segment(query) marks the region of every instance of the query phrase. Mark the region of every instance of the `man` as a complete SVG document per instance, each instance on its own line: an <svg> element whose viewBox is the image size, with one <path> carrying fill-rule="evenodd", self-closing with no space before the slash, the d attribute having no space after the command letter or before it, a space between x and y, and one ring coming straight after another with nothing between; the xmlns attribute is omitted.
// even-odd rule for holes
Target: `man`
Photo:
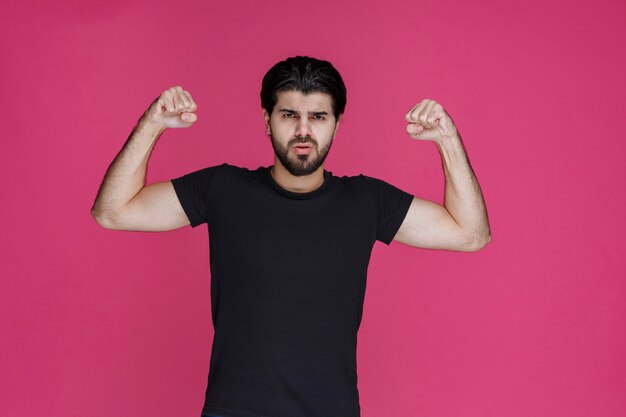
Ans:
<svg viewBox="0 0 626 417"><path fill-rule="evenodd" d="M359 417L360 411L356 369L356 340L362 314L367 268L375 240L388 244L394 240L416 247L476 252L490 242L490 229L481 190L469 164L456 126L440 104L425 98L405 115L410 137L435 142L441 154L446 178L445 207L416 197L381 180L363 175L337 177L323 167L346 105L346 89L339 73L329 62L306 57L292 57L273 66L262 80L261 101L265 127L275 152L274 165L253 170L228 164L208 167L165 182L145 185L146 165L155 142L166 128L190 127L196 120L196 104L189 93L178 86L164 91L147 110L108 170L91 213L102 227L119 230L164 231L186 226L209 225L212 315L215 332L203 415L234 417Z"/></svg>

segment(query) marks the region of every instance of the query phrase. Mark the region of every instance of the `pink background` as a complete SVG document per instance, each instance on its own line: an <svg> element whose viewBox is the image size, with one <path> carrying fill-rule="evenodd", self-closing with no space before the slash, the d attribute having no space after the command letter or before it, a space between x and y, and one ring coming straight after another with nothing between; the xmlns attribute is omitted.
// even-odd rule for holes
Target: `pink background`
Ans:
<svg viewBox="0 0 626 417"><path fill-rule="evenodd" d="M405 133L404 113L425 97L440 102L456 122L483 190L490 216L493 240L481 253L465 253L416 249L397 243L375 245L370 267L363 322L359 333L358 372L363 417L623 416L626 409L626 331L624 220L626 5L623 1L543 1L525 5L515 1L457 1L333 2L68 1L3 2L0 7L1 179L0 416L179 416L200 417L213 332L210 317L208 246L206 227L185 228L165 233L116 232L100 228L88 213L105 172L143 111L161 91L178 84L189 90L198 104L198 122L190 129L165 132L157 144L148 168L148 184L223 162L254 168L272 163L272 150L264 134L258 95L263 74L275 62L299 53L332 61L344 76L348 90L347 114L325 166L336 175L364 174L378 177L421 197L442 203L444 180L439 155L434 144L411 140Z"/></svg>

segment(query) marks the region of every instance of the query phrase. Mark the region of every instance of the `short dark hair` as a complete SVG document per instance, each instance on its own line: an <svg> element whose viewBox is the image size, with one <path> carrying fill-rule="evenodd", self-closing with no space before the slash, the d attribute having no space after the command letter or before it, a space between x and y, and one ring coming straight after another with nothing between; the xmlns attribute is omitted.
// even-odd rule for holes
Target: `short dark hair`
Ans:
<svg viewBox="0 0 626 417"><path fill-rule="evenodd" d="M320 92L329 94L332 99L333 112L336 119L343 114L346 104L346 88L341 76L330 62L305 56L296 56L277 63L264 75L260 96L262 107L271 115L277 100L277 93L284 91L299 91L305 94Z"/></svg>

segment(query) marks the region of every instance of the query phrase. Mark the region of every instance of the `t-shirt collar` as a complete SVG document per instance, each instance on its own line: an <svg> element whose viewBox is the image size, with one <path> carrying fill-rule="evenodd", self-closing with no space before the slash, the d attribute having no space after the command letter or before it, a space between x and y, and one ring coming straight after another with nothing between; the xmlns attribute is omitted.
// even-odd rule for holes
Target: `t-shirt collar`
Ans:
<svg viewBox="0 0 626 417"><path fill-rule="evenodd" d="M263 167L264 176L270 186L276 191L280 194L286 197L293 199L305 199L312 198L318 196L326 191L331 181L332 172L323 169L324 180L323 184L316 189L312 191L308 192L295 192L289 191L280 186L274 179L271 174L271 170L272 166Z"/></svg>

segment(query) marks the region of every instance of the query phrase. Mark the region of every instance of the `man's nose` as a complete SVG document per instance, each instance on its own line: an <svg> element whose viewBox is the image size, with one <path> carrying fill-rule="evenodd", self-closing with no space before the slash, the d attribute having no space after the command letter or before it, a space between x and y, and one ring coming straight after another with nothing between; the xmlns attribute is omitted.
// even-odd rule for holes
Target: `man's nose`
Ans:
<svg viewBox="0 0 626 417"><path fill-rule="evenodd" d="M308 121L307 118L300 118L296 127L296 136L298 136L305 137L310 135L311 133L310 126Z"/></svg>

